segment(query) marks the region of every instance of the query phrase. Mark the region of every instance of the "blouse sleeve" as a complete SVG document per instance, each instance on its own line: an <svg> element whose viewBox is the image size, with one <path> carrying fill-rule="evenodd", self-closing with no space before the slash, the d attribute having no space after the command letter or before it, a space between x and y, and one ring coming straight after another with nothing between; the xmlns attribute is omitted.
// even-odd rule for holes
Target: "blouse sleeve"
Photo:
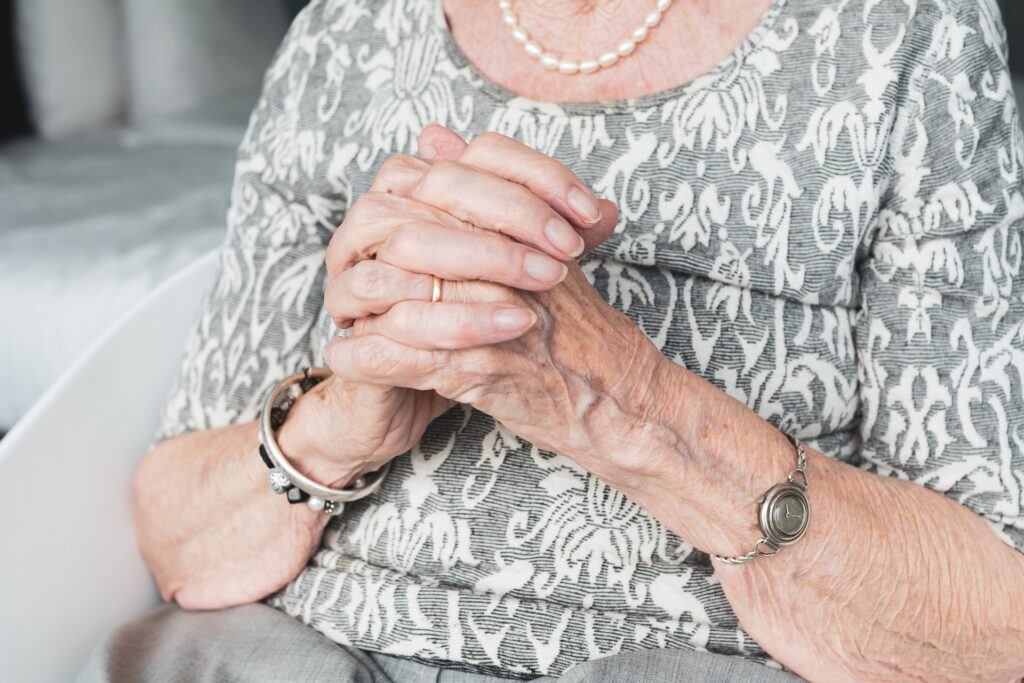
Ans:
<svg viewBox="0 0 1024 683"><path fill-rule="evenodd" d="M321 11L316 1L297 18L265 77L264 89L240 148L227 218L227 230L215 283L204 299L188 339L175 386L163 412L157 439L255 419L265 392L282 377L315 362L322 353L320 335L314 334L321 318L325 248L336 226L342 221L346 199L346 184L332 171L326 150L318 150L316 132L304 130L304 123L314 128L318 122L299 115L318 95L306 77L317 57L300 46L313 12Z"/></svg>
<svg viewBox="0 0 1024 683"><path fill-rule="evenodd" d="M927 51L906 82L908 96L899 113L891 144L893 183L881 210L877 236L860 270L861 294L857 339L861 377L863 468L876 474L904 478L944 494L984 517L1002 540L1024 553L1024 277L1021 270L1024 203L1022 192L1022 137L1008 68L1005 34L993 1L951 3L939 18L933 18L914 37Z"/></svg>

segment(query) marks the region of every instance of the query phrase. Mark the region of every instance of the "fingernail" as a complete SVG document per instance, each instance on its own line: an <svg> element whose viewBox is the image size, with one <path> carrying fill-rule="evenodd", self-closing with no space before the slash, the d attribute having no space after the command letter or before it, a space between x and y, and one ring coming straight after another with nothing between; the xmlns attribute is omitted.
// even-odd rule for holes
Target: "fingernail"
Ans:
<svg viewBox="0 0 1024 683"><path fill-rule="evenodd" d="M534 253L528 253L524 259L524 269L528 275L534 279L542 282L557 283L562 281L566 276L568 272L567 266L558 261L543 255Z"/></svg>
<svg viewBox="0 0 1024 683"><path fill-rule="evenodd" d="M581 254L585 246L583 240L569 224L559 217L552 217L546 225L544 232L547 238L556 248L574 258Z"/></svg>
<svg viewBox="0 0 1024 683"><path fill-rule="evenodd" d="M495 329L508 331L525 329L533 326L537 317L535 312L520 308L506 308L496 311L493 315L493 322Z"/></svg>
<svg viewBox="0 0 1024 683"><path fill-rule="evenodd" d="M599 205L596 199L589 193L577 187L574 186L569 189L567 196L567 201L572 208L583 221L592 224L598 222L601 218L601 213Z"/></svg>

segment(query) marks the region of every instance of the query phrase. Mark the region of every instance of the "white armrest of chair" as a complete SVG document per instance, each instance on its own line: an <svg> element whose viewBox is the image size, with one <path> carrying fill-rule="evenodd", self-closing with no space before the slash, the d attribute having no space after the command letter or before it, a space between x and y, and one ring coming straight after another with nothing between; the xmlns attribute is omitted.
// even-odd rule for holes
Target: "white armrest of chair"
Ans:
<svg viewBox="0 0 1024 683"><path fill-rule="evenodd" d="M213 281L218 254L211 253L170 278L120 319L78 359L0 443L0 678L10 681L71 681L96 643L118 625L141 614L160 600L136 546L132 524L131 479L136 463L151 442L180 360L186 337L202 297Z"/></svg>

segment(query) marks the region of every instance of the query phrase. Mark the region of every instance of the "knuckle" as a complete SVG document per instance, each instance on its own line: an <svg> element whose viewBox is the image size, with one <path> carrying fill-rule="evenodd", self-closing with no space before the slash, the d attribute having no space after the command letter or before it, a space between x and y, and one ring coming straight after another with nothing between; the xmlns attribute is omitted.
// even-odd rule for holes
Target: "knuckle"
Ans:
<svg viewBox="0 0 1024 683"><path fill-rule="evenodd" d="M549 157L544 157L535 163L535 167L531 169L532 175L539 180L540 185L560 194L564 194L575 181L575 174L559 161Z"/></svg>
<svg viewBox="0 0 1024 683"><path fill-rule="evenodd" d="M459 307L452 311L450 323L450 334L455 341L464 342L470 341L475 338L477 326L475 317L467 307Z"/></svg>
<svg viewBox="0 0 1024 683"><path fill-rule="evenodd" d="M378 178L385 177L396 174L403 174L407 172L416 165L412 156L407 154L397 154L390 157L383 162L378 172Z"/></svg>
<svg viewBox="0 0 1024 683"><path fill-rule="evenodd" d="M371 377L381 377L385 376L394 369L397 360L394 356L389 345L382 338L365 337L362 343L355 347L353 355L353 361L364 374Z"/></svg>
<svg viewBox="0 0 1024 683"><path fill-rule="evenodd" d="M511 138L493 131L487 131L476 135L468 146L471 148L482 151L495 148L502 145Z"/></svg>
<svg viewBox="0 0 1024 683"><path fill-rule="evenodd" d="M375 191L368 191L361 196L357 203L363 211L371 216L373 216L389 208L393 201L392 195L385 192Z"/></svg>
<svg viewBox="0 0 1024 683"><path fill-rule="evenodd" d="M388 234L378 249L378 258L402 262L407 254L411 253L417 248L418 238L412 225L405 224L398 227Z"/></svg>
<svg viewBox="0 0 1024 683"><path fill-rule="evenodd" d="M377 191L384 193L391 193L408 184L411 178L422 172L422 162L411 155L405 154L397 154L385 160L378 171L374 184Z"/></svg>
<svg viewBox="0 0 1024 683"><path fill-rule="evenodd" d="M346 281L347 292L353 299L364 302L377 301L383 298L387 285L387 277L381 265L374 261L364 261L348 271Z"/></svg>
<svg viewBox="0 0 1024 683"><path fill-rule="evenodd" d="M513 184L503 196L505 215L510 216L521 216L525 213L540 214L539 207L535 201L535 195L523 186L519 185Z"/></svg>
<svg viewBox="0 0 1024 683"><path fill-rule="evenodd" d="M326 249L325 262L328 272L337 272L345 267L349 252L345 229L340 228L335 231L330 240Z"/></svg>
<svg viewBox="0 0 1024 683"><path fill-rule="evenodd" d="M447 179L451 177L458 163L450 160L439 159L434 161L431 165L422 175L413 192L414 197L431 196L438 195L438 198L442 198L445 194L441 190L447 183Z"/></svg>

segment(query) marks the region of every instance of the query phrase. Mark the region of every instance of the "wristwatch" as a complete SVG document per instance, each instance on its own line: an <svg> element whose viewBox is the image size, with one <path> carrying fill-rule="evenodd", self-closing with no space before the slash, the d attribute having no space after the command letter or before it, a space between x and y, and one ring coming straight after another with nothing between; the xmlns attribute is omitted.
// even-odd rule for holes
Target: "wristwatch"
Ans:
<svg viewBox="0 0 1024 683"><path fill-rule="evenodd" d="M755 543L753 550L743 555L728 557L712 554L713 558L728 564L740 564L751 561L762 556L773 556L782 546L792 544L799 540L806 532L810 516L808 501L805 492L809 483L806 471L806 457L804 443L787 434L787 437L794 446L797 456L797 466L790 471L786 481L776 485L765 492L759 500L759 524L763 537Z"/></svg>

